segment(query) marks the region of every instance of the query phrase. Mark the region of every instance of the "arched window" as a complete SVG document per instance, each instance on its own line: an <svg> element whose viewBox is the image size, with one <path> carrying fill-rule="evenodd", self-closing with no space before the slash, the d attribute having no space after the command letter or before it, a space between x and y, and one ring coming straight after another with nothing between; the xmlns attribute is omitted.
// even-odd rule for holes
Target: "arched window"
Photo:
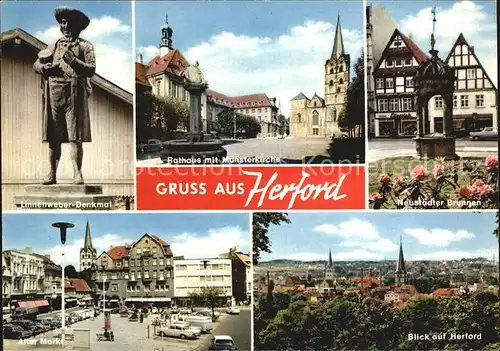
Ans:
<svg viewBox="0 0 500 351"><path fill-rule="evenodd" d="M337 112L335 108L333 111L333 121L336 121L337 117Z"/></svg>
<svg viewBox="0 0 500 351"><path fill-rule="evenodd" d="M337 93L340 93L341 91L340 87L337 88Z"/></svg>
<svg viewBox="0 0 500 351"><path fill-rule="evenodd" d="M341 78L340 77L339 84L343 84L343 79Z"/></svg>
<svg viewBox="0 0 500 351"><path fill-rule="evenodd" d="M298 112L297 117L298 123L301 123L301 114L299 113Z"/></svg>
<svg viewBox="0 0 500 351"><path fill-rule="evenodd" d="M330 79L329 86L333 86L333 80L331 80Z"/></svg>
<svg viewBox="0 0 500 351"><path fill-rule="evenodd" d="M315 100L314 102L314 107L318 106L317 105L317 102Z"/></svg>
<svg viewBox="0 0 500 351"><path fill-rule="evenodd" d="M343 65L340 65L339 68L339 72L342 72L343 70Z"/></svg>
<svg viewBox="0 0 500 351"><path fill-rule="evenodd" d="M330 68L330 74L333 74L334 72L333 68Z"/></svg>
<svg viewBox="0 0 500 351"><path fill-rule="evenodd" d="M312 124L315 125L319 125L319 115L317 111L315 111L317 110L313 111L312 118L313 116L312 120Z"/></svg>

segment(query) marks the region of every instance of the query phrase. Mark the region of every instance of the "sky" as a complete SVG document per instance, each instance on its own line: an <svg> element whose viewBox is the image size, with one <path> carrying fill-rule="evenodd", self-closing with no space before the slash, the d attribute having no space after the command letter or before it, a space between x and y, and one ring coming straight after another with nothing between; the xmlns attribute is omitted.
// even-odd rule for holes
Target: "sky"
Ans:
<svg viewBox="0 0 500 351"><path fill-rule="evenodd" d="M131 93L134 88L134 78L132 36L132 6L130 2L112 1L94 1L90 2L70 1L63 2L57 1L32 1L14 2L1 2L1 32L16 28L20 28L48 44L54 43L61 35L58 24L54 17L54 9L59 6L67 6L79 9L91 19L89 26L81 33L81 37L91 41L94 46L96 58L96 72L100 75Z"/></svg>
<svg viewBox="0 0 500 351"><path fill-rule="evenodd" d="M189 258L211 258L227 252L234 246L240 246L241 252L248 252L250 239L249 224L249 215L244 213L225 214L151 213L102 213L76 214L47 213L43 214L3 214L3 250L16 249L22 250L26 247L31 247L35 253L51 255L53 261L60 264L63 250L60 241L59 230L50 225L55 222L70 222L76 226L68 230L67 239L64 249L66 265L72 264L78 271L79 267L79 254L84 242L86 223L87 219L90 226L92 243L97 251L98 255L112 246L130 244L139 239L145 233L158 235L162 239L170 244L174 255Z"/></svg>
<svg viewBox="0 0 500 351"><path fill-rule="evenodd" d="M261 260L266 261L277 259L310 260L328 260L328 250L331 249L333 261L367 260L371 261L388 260L397 260L400 238L402 239L405 260L434 260L443 261L456 259L482 257L492 260L495 253L498 261L498 241L492 233L495 228L495 212L474 213L470 212L381 212L368 212L304 213L288 213L292 223L269 227L272 254L263 253Z"/></svg>
<svg viewBox="0 0 500 351"><path fill-rule="evenodd" d="M411 35L413 39L425 53L430 49L430 36L432 32L432 19L431 8L436 5L436 47L441 58L445 60L453 45L461 32L469 44L475 48L476 55L497 88L498 88L497 79L497 36L496 13L496 2L491 0L487 1L450 1L423 0L419 1L367 1L367 4L382 4L398 24L404 34Z"/></svg>
<svg viewBox="0 0 500 351"><path fill-rule="evenodd" d="M282 112L288 117L290 108L290 100L301 92L310 98L316 91L320 96L324 96L324 63L330 58L333 46L335 26L339 14L345 48L354 63L363 50L363 22L364 10L362 1L316 1L296 2L256 1L238 2L228 1L214 2L210 1L198 2L153 2L141 1L135 3L136 15L136 59L142 54L146 63L158 54L161 37L161 26L165 24L167 13L169 25L173 30L173 47L179 49L190 63L198 61L211 89L230 96L265 92L270 97L277 97L280 101Z"/></svg>

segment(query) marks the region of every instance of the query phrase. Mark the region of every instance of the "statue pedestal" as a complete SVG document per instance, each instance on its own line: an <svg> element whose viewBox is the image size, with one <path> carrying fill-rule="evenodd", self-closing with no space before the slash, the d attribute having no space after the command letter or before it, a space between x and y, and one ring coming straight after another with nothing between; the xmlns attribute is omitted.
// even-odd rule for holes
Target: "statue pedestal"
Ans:
<svg viewBox="0 0 500 351"><path fill-rule="evenodd" d="M416 141L416 148L418 157L421 159L425 158L434 159L438 157L443 157L447 160L455 160L459 158L457 154L456 155L455 137L447 137L443 135L428 135L430 136L417 137L413 139Z"/></svg>
<svg viewBox="0 0 500 351"><path fill-rule="evenodd" d="M111 210L113 206L114 197L102 194L102 186L98 185L86 185L60 184L48 185L34 184L25 186L25 193L14 197L15 204L19 209L34 210L52 210L56 209L79 210Z"/></svg>

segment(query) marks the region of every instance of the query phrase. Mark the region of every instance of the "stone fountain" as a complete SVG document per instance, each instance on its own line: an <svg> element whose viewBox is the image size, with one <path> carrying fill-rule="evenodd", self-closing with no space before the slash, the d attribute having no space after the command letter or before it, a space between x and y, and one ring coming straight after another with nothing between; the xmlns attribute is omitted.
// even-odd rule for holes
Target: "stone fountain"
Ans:
<svg viewBox="0 0 500 351"><path fill-rule="evenodd" d="M190 65L183 73L185 89L189 92L190 100L189 130L184 139L168 141L164 143L164 149L160 154L161 160L165 163L186 164L211 163L220 163L227 155L227 151L222 147L223 143L219 139L209 138L203 131L201 125L201 97L208 87L197 62L195 65Z"/></svg>
<svg viewBox="0 0 500 351"><path fill-rule="evenodd" d="M456 153L455 136L453 130L453 95L455 88L455 81L456 79L454 69L444 62L438 56L438 51L434 49L435 42L434 33L431 34L431 49L429 52L431 55L427 60L421 63L417 69L417 73L414 78L416 97L417 118L418 120L417 126L416 149L419 158L430 158L443 157L448 160L459 159ZM442 96L444 106L443 121L443 133L429 133L429 101L434 96Z"/></svg>

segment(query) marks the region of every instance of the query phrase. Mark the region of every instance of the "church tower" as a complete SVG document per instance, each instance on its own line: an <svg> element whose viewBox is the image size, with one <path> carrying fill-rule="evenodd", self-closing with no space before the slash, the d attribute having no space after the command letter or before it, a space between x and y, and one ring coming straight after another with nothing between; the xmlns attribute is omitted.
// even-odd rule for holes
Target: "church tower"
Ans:
<svg viewBox="0 0 500 351"><path fill-rule="evenodd" d="M406 271L404 258L402 244L402 240L400 237L400 242L399 255L397 264L395 272L395 283L396 285L400 285L407 284L407 273Z"/></svg>
<svg viewBox="0 0 500 351"><path fill-rule="evenodd" d="M330 59L327 60L325 64L325 104L327 108L326 115L326 122L336 122L347 98L347 91L350 79L350 55L345 52L340 21L340 16L338 16L332 52Z"/></svg>
<svg viewBox="0 0 500 351"><path fill-rule="evenodd" d="M169 51L173 49L172 43L172 39L173 31L171 27L169 27L168 22L168 14L166 17L166 24L162 26L162 37L160 45L160 57L164 57Z"/></svg>
<svg viewBox="0 0 500 351"><path fill-rule="evenodd" d="M97 253L96 249L92 247L90 228L88 221L87 220L86 226L84 246L80 251L80 271L87 269L92 268L96 261Z"/></svg>
<svg viewBox="0 0 500 351"><path fill-rule="evenodd" d="M329 255L328 262L325 267L325 280L329 280L327 279L333 280L334 278L334 266L331 253L331 248L329 251Z"/></svg>

